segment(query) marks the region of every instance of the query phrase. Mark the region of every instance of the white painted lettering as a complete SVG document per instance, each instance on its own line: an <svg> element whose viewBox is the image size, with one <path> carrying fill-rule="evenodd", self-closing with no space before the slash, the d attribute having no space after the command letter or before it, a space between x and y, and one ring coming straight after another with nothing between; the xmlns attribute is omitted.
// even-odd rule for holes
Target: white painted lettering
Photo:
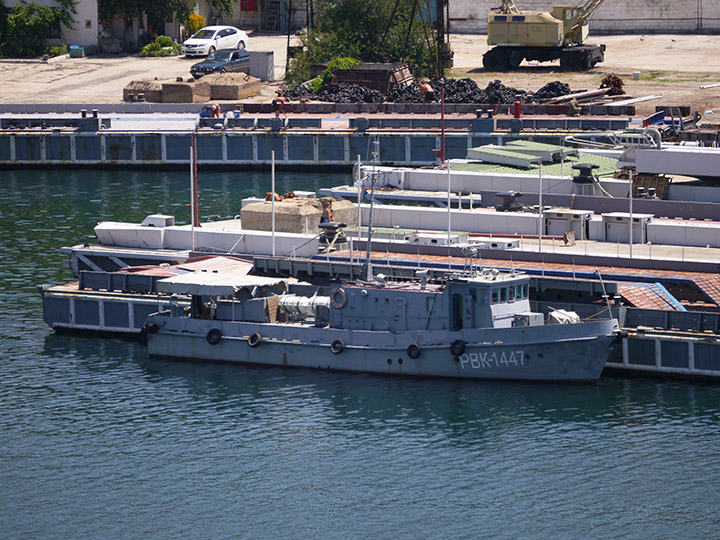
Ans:
<svg viewBox="0 0 720 540"><path fill-rule="evenodd" d="M517 366L524 366L524 350L517 350L515 351L502 351L498 357L497 351L490 351L475 353L465 353L460 356L459 359L461 369L466 369L468 366L473 369L482 369L498 367L501 365L509 367L512 365Z"/></svg>
<svg viewBox="0 0 720 540"><path fill-rule="evenodd" d="M485 367L489 368L492 366L491 365L487 359L487 357L488 353L486 352L484 353L482 353L481 356L482 367L485 368Z"/></svg>

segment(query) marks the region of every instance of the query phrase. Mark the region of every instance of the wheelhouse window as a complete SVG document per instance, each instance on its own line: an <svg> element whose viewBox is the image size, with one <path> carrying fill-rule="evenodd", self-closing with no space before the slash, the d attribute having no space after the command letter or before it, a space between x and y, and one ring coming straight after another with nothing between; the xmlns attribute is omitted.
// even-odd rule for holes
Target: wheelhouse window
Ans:
<svg viewBox="0 0 720 540"><path fill-rule="evenodd" d="M500 290L500 302L507 302L508 300L508 290L506 287L502 287Z"/></svg>
<svg viewBox="0 0 720 540"><path fill-rule="evenodd" d="M492 289L491 294L491 303L498 303L499 301L500 296L499 289L494 288L496 289Z"/></svg>

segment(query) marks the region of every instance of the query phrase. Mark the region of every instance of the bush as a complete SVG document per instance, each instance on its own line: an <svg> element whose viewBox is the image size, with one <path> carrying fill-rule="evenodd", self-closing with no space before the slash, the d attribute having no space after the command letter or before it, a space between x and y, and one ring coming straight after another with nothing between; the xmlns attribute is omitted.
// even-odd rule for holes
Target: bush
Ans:
<svg viewBox="0 0 720 540"><path fill-rule="evenodd" d="M158 36L153 42L143 47L140 53L140 56L145 57L161 57L179 54L181 50L181 45L175 42L169 36Z"/></svg>
<svg viewBox="0 0 720 540"><path fill-rule="evenodd" d="M48 56L53 57L69 54L69 47L65 44L57 45L48 47L45 52Z"/></svg>
<svg viewBox="0 0 720 540"><path fill-rule="evenodd" d="M155 40L156 44L157 43L162 47L173 47L174 44L176 44L173 39L167 36L165 36L159 35Z"/></svg>
<svg viewBox="0 0 720 540"><path fill-rule="evenodd" d="M333 74L339 69L349 69L361 63L360 60L356 60L355 58L337 58L329 63L327 67L318 78L320 81L320 88L313 88L316 92L320 92L324 88L331 83Z"/></svg>
<svg viewBox="0 0 720 540"><path fill-rule="evenodd" d="M62 10L58 10L47 6L38 5L33 2L28 3L22 2L12 8L7 18L7 26L4 38L4 52L10 55L22 57L38 57L45 51L45 38L50 32L51 28L58 26L62 23L66 23L66 17Z"/></svg>
<svg viewBox="0 0 720 540"><path fill-rule="evenodd" d="M185 26L186 36L189 37L205 26L206 26L206 22L205 18L200 15L196 14L191 14L185 22Z"/></svg>

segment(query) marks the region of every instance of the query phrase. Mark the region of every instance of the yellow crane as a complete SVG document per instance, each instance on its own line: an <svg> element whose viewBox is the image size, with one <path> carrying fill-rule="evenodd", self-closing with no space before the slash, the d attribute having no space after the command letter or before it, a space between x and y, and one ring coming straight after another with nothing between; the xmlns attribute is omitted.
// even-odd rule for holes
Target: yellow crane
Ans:
<svg viewBox="0 0 720 540"><path fill-rule="evenodd" d="M553 7L551 11L520 11L512 0L502 0L500 8L488 14L488 44L496 46L483 55L483 65L487 71L501 71L517 68L523 59L540 61L540 62L560 59L561 70L580 71L589 69L604 60L605 45L593 45L584 43L588 36L588 19L605 0L586 0L575 5L558 5Z"/></svg>

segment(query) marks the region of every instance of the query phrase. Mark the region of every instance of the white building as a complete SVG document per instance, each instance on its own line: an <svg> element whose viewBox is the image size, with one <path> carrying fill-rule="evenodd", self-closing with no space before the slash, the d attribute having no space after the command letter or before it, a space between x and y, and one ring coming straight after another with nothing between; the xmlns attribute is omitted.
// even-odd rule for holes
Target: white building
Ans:
<svg viewBox="0 0 720 540"><path fill-rule="evenodd" d="M98 46L98 11L97 0L76 0L75 7L77 13L74 15L75 23L72 28L62 27L62 40L69 45L79 45L85 47ZM53 0L34 0L36 4L53 7L59 5ZM47 41L49 45L57 44L61 43L60 36L49 36ZM9 9L20 3L20 0L5 0L5 6Z"/></svg>

